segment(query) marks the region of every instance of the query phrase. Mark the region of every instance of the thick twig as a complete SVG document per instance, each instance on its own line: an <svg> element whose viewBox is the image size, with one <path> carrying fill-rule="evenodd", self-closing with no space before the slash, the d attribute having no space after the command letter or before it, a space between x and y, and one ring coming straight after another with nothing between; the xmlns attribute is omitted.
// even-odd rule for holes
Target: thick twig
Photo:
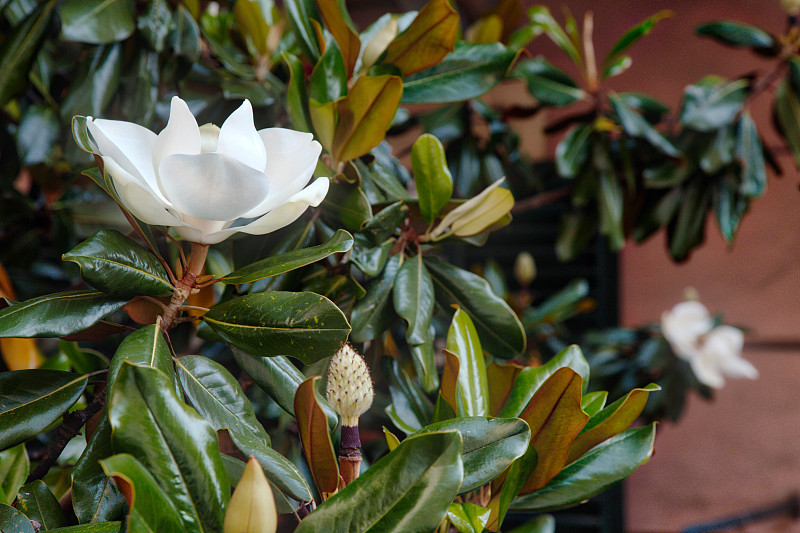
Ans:
<svg viewBox="0 0 800 533"><path fill-rule="evenodd" d="M74 437L79 434L81 429L89 419L102 410L105 404L105 389L99 392L85 409L79 411L75 411L64 416L63 421L54 440L47 449L36 467L27 478L26 484L45 476L50 469L55 463L69 441Z"/></svg>
<svg viewBox="0 0 800 533"><path fill-rule="evenodd" d="M568 196L571 192L571 187L564 187L559 189L544 192L517 202L516 202L510 212L514 214L528 211L559 200Z"/></svg>

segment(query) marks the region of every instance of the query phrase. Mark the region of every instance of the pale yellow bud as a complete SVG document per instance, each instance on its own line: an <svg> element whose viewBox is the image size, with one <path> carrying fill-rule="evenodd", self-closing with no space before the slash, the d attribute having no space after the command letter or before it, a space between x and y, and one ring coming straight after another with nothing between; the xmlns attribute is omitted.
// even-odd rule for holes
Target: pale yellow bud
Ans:
<svg viewBox="0 0 800 533"><path fill-rule="evenodd" d="M781 5L784 10L790 15L797 15L800 11L800 0L780 0Z"/></svg>
<svg viewBox="0 0 800 533"><path fill-rule="evenodd" d="M224 521L224 533L275 533L277 529L277 514L273 494L262 468L255 458L251 456L230 500Z"/></svg>
<svg viewBox="0 0 800 533"><path fill-rule="evenodd" d="M520 285L524 287L528 286L536 277L536 265L533 256L527 252L521 252L516 258L513 270L515 278Z"/></svg>
<svg viewBox="0 0 800 533"><path fill-rule="evenodd" d="M341 415L343 426L357 426L359 417L369 409L372 404L374 393L373 384L365 360L348 344L344 344L340 350L332 357L329 365L326 397L331 407Z"/></svg>

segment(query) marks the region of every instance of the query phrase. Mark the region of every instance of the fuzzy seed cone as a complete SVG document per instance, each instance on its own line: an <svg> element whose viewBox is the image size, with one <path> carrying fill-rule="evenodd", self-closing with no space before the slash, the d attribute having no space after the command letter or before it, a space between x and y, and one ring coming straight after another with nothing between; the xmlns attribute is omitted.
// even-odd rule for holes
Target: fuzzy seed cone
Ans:
<svg viewBox="0 0 800 533"><path fill-rule="evenodd" d="M275 533L277 529L277 514L272 491L270 486L259 463L251 456L239 481L229 503L224 520L224 533Z"/></svg>
<svg viewBox="0 0 800 533"><path fill-rule="evenodd" d="M367 411L372 404L374 393L373 385L368 368L362 356L355 351L349 344L345 344L331 359L329 367L326 397L331 406L341 415L343 426L357 426L359 417Z"/></svg>

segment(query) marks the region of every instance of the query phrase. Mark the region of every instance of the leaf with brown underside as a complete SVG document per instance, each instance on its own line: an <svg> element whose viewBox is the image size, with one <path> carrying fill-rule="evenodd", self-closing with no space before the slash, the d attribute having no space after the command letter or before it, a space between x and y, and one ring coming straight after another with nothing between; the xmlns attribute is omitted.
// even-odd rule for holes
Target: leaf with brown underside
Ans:
<svg viewBox="0 0 800 533"><path fill-rule="evenodd" d="M409 27L389 44L385 56L381 62L393 65L400 69L401 73L405 77L438 64L443 58L453 51L459 23L459 16L447 0L430 0L419 12Z"/></svg>
<svg viewBox="0 0 800 533"><path fill-rule="evenodd" d="M346 19L345 15L342 11L343 3L326 0L317 0L317 5L324 21L339 47L344 61L347 77L351 77L360 51L361 43L358 35L353 29Z"/></svg>
<svg viewBox="0 0 800 533"><path fill-rule="evenodd" d="M497 416L509 397L517 377L522 370L522 366L513 363L507 364L501 364L494 361L487 365L487 379L489 386L489 394L490 412L491 416Z"/></svg>
<svg viewBox="0 0 800 533"><path fill-rule="evenodd" d="M445 363L441 379L440 392L441 396L456 413L458 413L457 404L457 392L458 376L460 369L460 359L454 354L445 349L443 351L445 355Z"/></svg>
<svg viewBox="0 0 800 533"><path fill-rule="evenodd" d="M326 416L317 399L315 389L319 376L312 376L303 381L298 387L295 395L294 408L304 453L316 485L323 498L328 494L336 493L339 483L339 474L338 463L331 440Z"/></svg>
<svg viewBox="0 0 800 533"><path fill-rule="evenodd" d="M589 416L581 409L582 377L569 367L563 367L548 378L534 395L520 417L528 423L531 430L531 443L538 456L538 462L532 474L524 484L520 494L524 494L545 486L565 466L569 450L572 443L587 423Z"/></svg>

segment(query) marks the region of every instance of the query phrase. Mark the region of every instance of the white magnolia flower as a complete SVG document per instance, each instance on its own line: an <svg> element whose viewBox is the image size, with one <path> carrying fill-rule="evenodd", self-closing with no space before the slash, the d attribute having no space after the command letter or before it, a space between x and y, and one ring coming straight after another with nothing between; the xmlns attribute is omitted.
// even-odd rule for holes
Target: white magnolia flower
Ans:
<svg viewBox="0 0 800 533"><path fill-rule="evenodd" d="M725 377L757 379L758 370L749 362L741 357L744 341L742 330L727 325L713 326L713 321L706 307L697 301L686 301L678 304L669 311L662 314L661 328L664 336L677 356L688 361L696 378L705 385L716 388L724 387Z"/></svg>
<svg viewBox="0 0 800 533"><path fill-rule="evenodd" d="M329 178L319 178L308 185L322 149L310 134L281 128L254 129L252 105L247 100L218 127L211 124L200 127L184 101L173 96L168 125L158 134L130 122L87 118L87 124L97 153L101 156L122 204L139 219L149 224L173 227L183 239L203 244L215 244L236 233L263 234L282 228L295 220L310 206L317 206L324 199L329 187Z"/></svg>

